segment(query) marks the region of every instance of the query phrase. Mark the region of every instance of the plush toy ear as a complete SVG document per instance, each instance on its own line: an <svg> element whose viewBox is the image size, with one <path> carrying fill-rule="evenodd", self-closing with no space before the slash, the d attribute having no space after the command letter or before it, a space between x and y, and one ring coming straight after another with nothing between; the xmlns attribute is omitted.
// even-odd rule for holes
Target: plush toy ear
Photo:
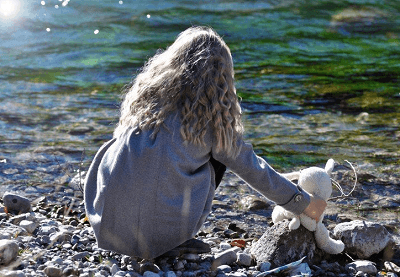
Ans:
<svg viewBox="0 0 400 277"><path fill-rule="evenodd" d="M294 180L298 180L300 176L300 172L293 172L289 173L280 174L282 175L286 178L292 181Z"/></svg>
<svg viewBox="0 0 400 277"><path fill-rule="evenodd" d="M329 159L326 164L325 169L325 171L329 174L327 175L331 175L332 172L335 165L335 161L333 159Z"/></svg>

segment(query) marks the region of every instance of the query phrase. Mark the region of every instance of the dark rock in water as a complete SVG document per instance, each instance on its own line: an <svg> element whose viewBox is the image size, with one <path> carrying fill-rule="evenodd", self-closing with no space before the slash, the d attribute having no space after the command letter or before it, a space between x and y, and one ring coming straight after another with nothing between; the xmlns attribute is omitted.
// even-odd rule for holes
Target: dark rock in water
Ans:
<svg viewBox="0 0 400 277"><path fill-rule="evenodd" d="M3 196L3 202L5 207L7 208L8 212L12 212L16 214L25 213L30 211L31 209L31 205L30 200L24 197L17 195L9 193L5 193Z"/></svg>
<svg viewBox="0 0 400 277"><path fill-rule="evenodd" d="M343 241L345 245L345 251L351 255L354 255L360 259L364 259L368 258L374 254L377 254L384 250L388 244L393 240L390 234L384 226L378 223L371 222L358 220L349 222L341 223L336 226L333 231L333 236L337 239L339 239Z"/></svg>
<svg viewBox="0 0 400 277"><path fill-rule="evenodd" d="M318 249L315 242L314 233L309 231L302 226L295 230L290 230L288 226L290 221L284 220L267 229L263 236L251 247L251 252L255 257L258 262L270 262L274 268L299 260L305 256L307 256L307 262L312 263L319 263L323 254L322 250Z"/></svg>
<svg viewBox="0 0 400 277"><path fill-rule="evenodd" d="M388 14L377 9L373 8L364 8L349 8L342 11L332 16L332 19L330 23L331 29L339 31L341 33L362 33L366 34L379 33L384 33L388 32L393 31L394 26L393 22Z"/></svg>

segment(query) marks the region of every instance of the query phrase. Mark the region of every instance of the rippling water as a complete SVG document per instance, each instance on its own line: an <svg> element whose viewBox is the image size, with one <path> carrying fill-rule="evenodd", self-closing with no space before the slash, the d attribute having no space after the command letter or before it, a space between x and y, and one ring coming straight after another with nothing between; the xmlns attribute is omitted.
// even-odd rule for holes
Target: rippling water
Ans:
<svg viewBox="0 0 400 277"><path fill-rule="evenodd" d="M254 144L256 151L278 169L284 171L312 165L323 165L330 156L341 162L346 159L374 172L400 176L399 162L400 130L400 94L399 1L221 1L132 1L96 0L75 1L1 0L0 8L0 183L16 182L40 183L53 181L63 183L66 175L73 175L82 160L84 170L100 145L110 137L117 120L121 89L156 50L168 46L180 32L193 25L209 25L222 35L232 50L235 66L238 93L242 98L247 138Z"/></svg>

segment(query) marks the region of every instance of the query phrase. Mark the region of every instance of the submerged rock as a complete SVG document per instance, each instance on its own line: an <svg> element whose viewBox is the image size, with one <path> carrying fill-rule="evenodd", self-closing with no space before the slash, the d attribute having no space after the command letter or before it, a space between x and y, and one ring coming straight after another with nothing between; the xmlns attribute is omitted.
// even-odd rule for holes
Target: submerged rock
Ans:
<svg viewBox="0 0 400 277"><path fill-rule="evenodd" d="M330 24L331 29L336 30L342 33L377 33L388 32L393 30L393 23L388 14L382 11L375 8L369 8L363 7L361 8L349 8L345 9L338 13L333 15Z"/></svg>

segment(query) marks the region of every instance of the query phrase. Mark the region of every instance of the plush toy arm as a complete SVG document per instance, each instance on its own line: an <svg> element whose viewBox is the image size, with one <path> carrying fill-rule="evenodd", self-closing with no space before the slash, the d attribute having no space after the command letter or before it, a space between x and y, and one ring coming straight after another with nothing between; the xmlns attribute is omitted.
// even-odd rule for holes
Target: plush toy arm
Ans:
<svg viewBox="0 0 400 277"><path fill-rule="evenodd" d="M324 224L320 221L317 225L315 233L315 237L317 245L319 248L330 254L337 254L341 253L344 249L344 244L343 242L339 240L335 240L329 237L329 232L326 228Z"/></svg>
<svg viewBox="0 0 400 277"><path fill-rule="evenodd" d="M276 223L285 220L283 219L287 219L291 220L289 224L289 229L294 230L299 228L300 226L300 221L299 217L292 213L284 209L283 207L279 206L275 206L272 213L272 220L275 225Z"/></svg>
<svg viewBox="0 0 400 277"><path fill-rule="evenodd" d="M303 226L310 231L315 231L316 229L317 224L316 220L313 219L302 213L301 215L300 213L300 221Z"/></svg>

